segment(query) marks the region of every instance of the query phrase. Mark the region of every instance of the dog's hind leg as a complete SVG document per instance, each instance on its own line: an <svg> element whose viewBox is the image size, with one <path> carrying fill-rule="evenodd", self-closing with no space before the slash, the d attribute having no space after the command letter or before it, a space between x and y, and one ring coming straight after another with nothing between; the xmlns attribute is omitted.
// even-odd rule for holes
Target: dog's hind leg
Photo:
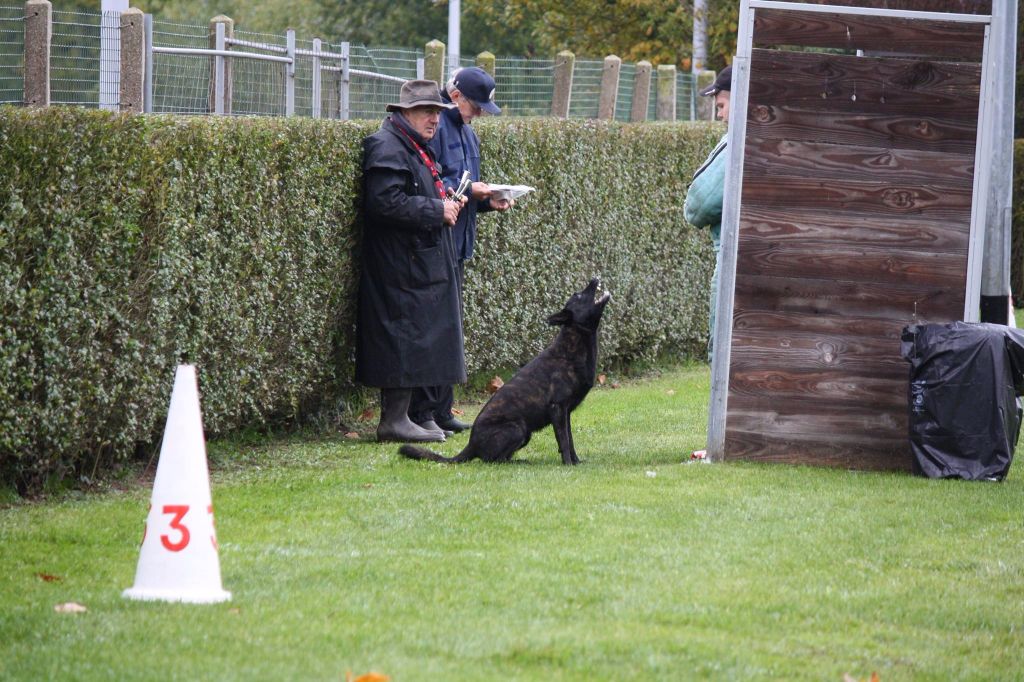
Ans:
<svg viewBox="0 0 1024 682"><path fill-rule="evenodd" d="M571 410L566 410L565 422L566 426L566 433L568 441L568 445L570 453L571 463L575 465L580 463L580 459L577 455L574 444L571 420Z"/></svg>
<svg viewBox="0 0 1024 682"><path fill-rule="evenodd" d="M475 447L481 459L491 462L509 461L515 452L526 445L530 440L531 435L529 430L524 424L516 423L505 423L500 427L491 429L486 440Z"/></svg>
<svg viewBox="0 0 1024 682"><path fill-rule="evenodd" d="M552 403L549 407L549 414L556 439L562 459L563 465L573 465L578 463L578 458L574 457L573 447L570 426L569 411L565 406L557 403Z"/></svg>

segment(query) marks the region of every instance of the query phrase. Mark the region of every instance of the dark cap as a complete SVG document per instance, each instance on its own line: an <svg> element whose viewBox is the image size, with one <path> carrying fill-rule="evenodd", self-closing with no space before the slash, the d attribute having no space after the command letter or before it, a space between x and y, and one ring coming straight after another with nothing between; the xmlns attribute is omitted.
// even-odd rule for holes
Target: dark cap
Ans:
<svg viewBox="0 0 1024 682"><path fill-rule="evenodd" d="M386 110L389 112L427 106L442 109L450 109L457 106L443 100L438 89L437 83L431 80L408 80L401 86L399 102L386 105Z"/></svg>
<svg viewBox="0 0 1024 682"><path fill-rule="evenodd" d="M709 86L700 91L698 95L705 96L712 96L721 91L731 91L731 81L732 71L730 65L719 72L714 82Z"/></svg>
<svg viewBox="0 0 1024 682"><path fill-rule="evenodd" d="M452 82L452 86L481 109L490 114L500 114L501 110L494 101L495 93L495 80L485 71L477 67L466 67L455 72Z"/></svg>

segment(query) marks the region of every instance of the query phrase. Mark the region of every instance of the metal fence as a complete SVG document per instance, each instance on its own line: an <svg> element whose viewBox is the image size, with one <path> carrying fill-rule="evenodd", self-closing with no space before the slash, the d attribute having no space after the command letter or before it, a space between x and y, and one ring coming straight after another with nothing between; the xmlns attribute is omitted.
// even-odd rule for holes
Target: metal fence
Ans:
<svg viewBox="0 0 1024 682"><path fill-rule="evenodd" d="M203 114L220 111L242 115L296 115L339 118L379 118L386 104L397 100L401 83L424 73L423 50L400 48L373 48L344 42L298 39L292 31L283 35L236 31L217 42L211 38L211 26L169 22L146 15L146 77L144 110L158 113ZM51 52L51 103L117 108L119 95L119 14L53 11ZM506 116L550 115L554 84L554 59L497 58L494 66L500 104ZM23 98L24 70L24 4L0 3L0 103L20 103ZM578 59L575 64L568 116L576 118L597 118L604 64L602 60ZM630 121L636 65L624 63L621 68L614 115L615 120ZM676 119L694 118L694 75L677 73ZM649 119L655 118L657 88L651 87L646 109ZM459 59L462 66L475 64L472 56Z"/></svg>

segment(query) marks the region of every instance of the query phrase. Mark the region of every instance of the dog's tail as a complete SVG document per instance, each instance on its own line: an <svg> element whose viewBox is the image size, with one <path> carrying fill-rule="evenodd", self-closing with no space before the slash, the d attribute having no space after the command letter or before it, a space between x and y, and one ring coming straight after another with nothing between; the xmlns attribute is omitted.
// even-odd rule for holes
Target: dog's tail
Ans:
<svg viewBox="0 0 1024 682"><path fill-rule="evenodd" d="M399 449L399 453L404 456L411 459L423 461L430 461L439 463L452 464L461 463L466 461L470 458L464 456L466 452L465 449L454 457L445 457L426 448L409 444L404 444Z"/></svg>

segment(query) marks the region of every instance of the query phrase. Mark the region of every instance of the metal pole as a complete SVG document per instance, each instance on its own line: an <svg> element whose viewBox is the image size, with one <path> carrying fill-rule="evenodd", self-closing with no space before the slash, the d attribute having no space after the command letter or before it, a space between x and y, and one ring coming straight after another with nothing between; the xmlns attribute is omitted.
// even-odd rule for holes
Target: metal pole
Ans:
<svg viewBox="0 0 1024 682"><path fill-rule="evenodd" d="M746 132L754 11L749 5L749 0L741 0L737 42L737 53L733 61L733 80L728 127L727 166L723 195L721 262L717 300L711 372L711 393L709 409L707 454L710 461L721 461L725 456L725 442L736 272L738 252L739 210L742 191L744 148Z"/></svg>
<svg viewBox="0 0 1024 682"><path fill-rule="evenodd" d="M120 13L129 7L128 0L101 0L100 64L99 108L114 111L119 110L120 53Z"/></svg>
<svg viewBox="0 0 1024 682"><path fill-rule="evenodd" d="M220 115L225 114L225 57L219 54L213 58L215 59L214 113ZM215 49L219 51L224 51L226 46L225 41L225 24L222 22L217 22L215 29Z"/></svg>
<svg viewBox="0 0 1024 682"><path fill-rule="evenodd" d="M425 76L425 60L422 56L416 59L416 78L422 80Z"/></svg>
<svg viewBox="0 0 1024 682"><path fill-rule="evenodd" d="M287 57L291 60L285 66L285 116L294 116L295 100L295 70L296 48L296 30L288 28L286 34Z"/></svg>
<svg viewBox="0 0 1024 682"><path fill-rule="evenodd" d="M461 4L460 0L449 0L448 6L449 10L448 17L448 37L447 46L449 58L449 77L459 68L460 48L460 24Z"/></svg>
<svg viewBox="0 0 1024 682"><path fill-rule="evenodd" d="M341 76L339 82L339 118L347 121L350 117L350 82L351 78L350 69L350 42L342 42L341 47L342 60L341 67Z"/></svg>
<svg viewBox="0 0 1024 682"><path fill-rule="evenodd" d="M153 18L151 14L145 14L144 17L145 62L144 66L143 111L146 113L153 113Z"/></svg>
<svg viewBox="0 0 1024 682"><path fill-rule="evenodd" d="M706 22L707 10L707 0L694 0L693 5L693 30L692 73L696 74L705 69L705 64L707 59L706 44L707 26Z"/></svg>
<svg viewBox="0 0 1024 682"><path fill-rule="evenodd" d="M1012 220L1013 133L1017 12L1017 2L1008 0L994 0L992 8L993 12L990 36L994 66L989 99L992 109L992 140L991 157L986 165L991 169L985 221L986 233L980 303L982 321L1007 325L1010 314L1010 261Z"/></svg>
<svg viewBox="0 0 1024 682"><path fill-rule="evenodd" d="M314 38L312 43L314 54L311 59L312 69L312 112L311 114L313 118L320 118L321 114L321 76L320 59L319 54L321 49L322 41L318 38Z"/></svg>

